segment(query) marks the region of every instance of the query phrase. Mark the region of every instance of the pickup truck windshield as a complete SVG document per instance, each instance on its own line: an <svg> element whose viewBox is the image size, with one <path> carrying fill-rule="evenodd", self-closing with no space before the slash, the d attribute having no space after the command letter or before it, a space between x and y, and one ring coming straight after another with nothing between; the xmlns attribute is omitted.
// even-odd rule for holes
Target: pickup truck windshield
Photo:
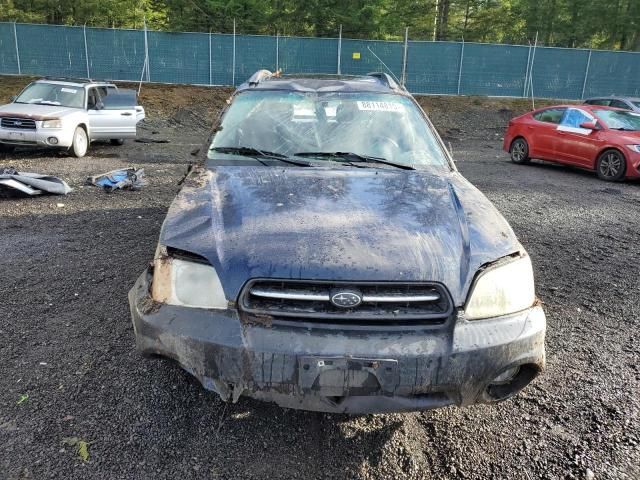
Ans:
<svg viewBox="0 0 640 480"><path fill-rule="evenodd" d="M14 103L20 103L44 105L50 105L77 108L84 108L84 88L80 87L60 84L40 82L30 84L16 99Z"/></svg>
<svg viewBox="0 0 640 480"><path fill-rule="evenodd" d="M363 156L377 157L408 166L449 168L448 160L430 127L412 100L401 95L369 93L309 93L277 91L251 91L238 94L224 116L219 130L214 137L209 153L209 159L216 155L216 149L246 147L276 153L290 157L299 152L309 152L306 160L321 161L333 161L334 157L321 153L348 152ZM312 153L319 153L314 159Z"/></svg>

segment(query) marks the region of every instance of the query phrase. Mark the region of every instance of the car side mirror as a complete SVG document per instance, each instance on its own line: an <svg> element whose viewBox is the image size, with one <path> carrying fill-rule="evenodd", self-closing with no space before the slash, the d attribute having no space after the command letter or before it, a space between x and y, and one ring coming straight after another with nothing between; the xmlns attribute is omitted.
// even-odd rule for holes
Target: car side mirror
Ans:
<svg viewBox="0 0 640 480"><path fill-rule="evenodd" d="M580 124L580 128L592 130L597 130L598 128L597 124L595 122L589 121L591 122L582 122L584 123Z"/></svg>
<svg viewBox="0 0 640 480"><path fill-rule="evenodd" d="M100 110L104 109L104 105L102 101L97 101L94 106L93 109L96 110Z"/></svg>

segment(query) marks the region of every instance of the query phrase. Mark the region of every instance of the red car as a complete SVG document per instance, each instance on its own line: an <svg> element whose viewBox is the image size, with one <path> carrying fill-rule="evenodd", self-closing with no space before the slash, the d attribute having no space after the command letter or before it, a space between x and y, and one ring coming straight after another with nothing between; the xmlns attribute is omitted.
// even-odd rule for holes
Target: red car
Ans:
<svg viewBox="0 0 640 480"><path fill-rule="evenodd" d="M540 159L595 170L601 179L611 181L640 177L640 114L621 109L594 105L560 105L539 109L515 118L510 121L504 137L503 149L509 152L513 162L520 164L529 162L531 158Z"/></svg>

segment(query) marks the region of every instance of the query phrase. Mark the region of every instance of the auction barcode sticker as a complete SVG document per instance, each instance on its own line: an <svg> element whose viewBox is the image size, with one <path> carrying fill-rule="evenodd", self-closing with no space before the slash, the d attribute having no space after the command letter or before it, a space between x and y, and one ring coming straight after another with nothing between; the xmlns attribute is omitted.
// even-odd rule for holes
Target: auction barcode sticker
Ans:
<svg viewBox="0 0 640 480"><path fill-rule="evenodd" d="M404 112L404 107L402 104L394 102L376 101L357 101L358 109L366 111L376 111L399 112Z"/></svg>
<svg viewBox="0 0 640 480"><path fill-rule="evenodd" d="M78 92L77 91L76 89L66 88L65 87L61 88L62 93L63 92L70 93L74 94Z"/></svg>

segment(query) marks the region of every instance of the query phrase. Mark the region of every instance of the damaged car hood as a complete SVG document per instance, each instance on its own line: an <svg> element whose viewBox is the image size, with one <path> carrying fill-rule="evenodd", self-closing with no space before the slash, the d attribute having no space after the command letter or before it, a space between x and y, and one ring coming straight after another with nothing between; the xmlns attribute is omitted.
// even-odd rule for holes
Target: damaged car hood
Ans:
<svg viewBox="0 0 640 480"><path fill-rule="evenodd" d="M457 306L463 304L471 281L480 266L521 249L510 227L489 201L459 173L436 173L428 170L296 168L222 166L192 173L170 208L160 236L160 244L204 256L216 269L228 299L236 299L244 283L251 278L271 278L361 281L437 281L447 286Z"/></svg>

